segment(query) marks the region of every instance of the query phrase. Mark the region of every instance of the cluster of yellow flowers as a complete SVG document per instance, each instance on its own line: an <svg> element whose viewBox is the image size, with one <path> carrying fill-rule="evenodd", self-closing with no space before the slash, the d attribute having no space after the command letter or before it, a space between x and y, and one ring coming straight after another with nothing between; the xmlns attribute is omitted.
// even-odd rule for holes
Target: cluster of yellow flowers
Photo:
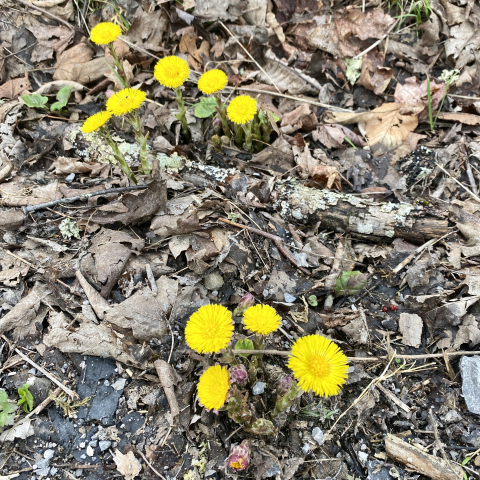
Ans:
<svg viewBox="0 0 480 480"><path fill-rule="evenodd" d="M292 347L291 354L288 364L298 382L300 388L306 391L312 391L317 395L326 397L338 394L347 377L347 359L340 348L332 341L319 335L309 335L298 339ZM208 305L200 308L192 315L187 323L185 331L185 338L189 347L199 353L217 353L229 345L234 331L231 313L227 308L219 305ZM199 382L198 391L200 401L206 408L218 410L224 405L227 400L230 384L228 371L226 367L217 365L207 369L201 377ZM258 304L245 309L243 323L248 330L259 335L265 336L277 330L281 324L281 317L272 306Z"/></svg>

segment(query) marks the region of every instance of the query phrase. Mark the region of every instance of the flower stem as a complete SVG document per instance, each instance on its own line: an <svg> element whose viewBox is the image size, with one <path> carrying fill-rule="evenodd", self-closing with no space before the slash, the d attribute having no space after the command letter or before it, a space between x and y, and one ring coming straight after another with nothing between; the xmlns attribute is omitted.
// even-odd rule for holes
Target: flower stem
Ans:
<svg viewBox="0 0 480 480"><path fill-rule="evenodd" d="M255 150L258 152L262 150L263 149L262 140L262 136L259 124L257 118L253 118L255 119L252 121L253 127L253 137L255 141L256 139L255 146Z"/></svg>
<svg viewBox="0 0 480 480"><path fill-rule="evenodd" d="M215 94L214 93L215 100L216 98L217 107L217 111L220 119L222 123L222 127L225 135L230 139L232 138L232 134L228 123L227 115L227 111L225 106L222 102L221 98L221 94L219 92Z"/></svg>
<svg viewBox="0 0 480 480"><path fill-rule="evenodd" d="M248 124L243 125L243 127L245 134L245 140L244 147L248 152L252 153L252 141L253 137L252 132L252 122L246 123Z"/></svg>
<svg viewBox="0 0 480 480"><path fill-rule="evenodd" d="M182 126L182 129L186 142L190 142L190 133L188 129L188 125L186 117L186 108L184 103L182 94L181 87L177 87L175 90L176 99L179 109L179 113L175 116L180 122Z"/></svg>
<svg viewBox="0 0 480 480"><path fill-rule="evenodd" d="M237 148L241 148L243 143L244 133L244 131L241 125L236 124L234 125L235 131L235 143L237 147Z"/></svg>
<svg viewBox="0 0 480 480"><path fill-rule="evenodd" d="M123 172L136 184L137 184L136 178L125 159L124 155L120 151L116 143L111 136L110 133L106 127L101 127L98 132L101 137L105 140L112 149L113 153L115 159L118 163Z"/></svg>
<svg viewBox="0 0 480 480"><path fill-rule="evenodd" d="M138 114L138 110L134 110L136 111L127 117L127 120L134 129L135 138L138 143L140 147L140 157L142 168L143 174L147 175L151 173L151 169L148 162L147 149L147 141L148 135L143 135L141 128L141 124L140 119Z"/></svg>
<svg viewBox="0 0 480 480"><path fill-rule="evenodd" d="M117 68L117 72L116 72L119 79L124 86L126 88L130 87L126 81L126 74L124 70L123 66L117 55L112 43L108 45L109 50L114 60L115 65Z"/></svg>

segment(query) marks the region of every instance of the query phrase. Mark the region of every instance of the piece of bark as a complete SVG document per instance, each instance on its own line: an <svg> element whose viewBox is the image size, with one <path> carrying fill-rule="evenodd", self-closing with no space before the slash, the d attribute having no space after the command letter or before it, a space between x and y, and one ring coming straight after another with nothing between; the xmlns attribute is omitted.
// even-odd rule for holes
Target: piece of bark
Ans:
<svg viewBox="0 0 480 480"><path fill-rule="evenodd" d="M404 203L396 204L385 202L377 202L369 198L363 198L357 195L343 194L328 190L323 190L306 187L300 184L290 184L280 188L277 194L276 206L280 208L280 213L282 217L289 221L313 224L320 222L319 228L341 232L347 232L354 233L358 237L370 240L383 240L387 237L392 238L399 237L415 243L422 243L431 238L440 237L448 233L448 212L435 209L431 207L420 210L413 205Z"/></svg>
<svg viewBox="0 0 480 480"><path fill-rule="evenodd" d="M417 348L421 345L421 338L423 326L423 322L421 317L417 314L401 313L399 321L399 331L403 334L402 343L405 345L411 346Z"/></svg>
<svg viewBox="0 0 480 480"><path fill-rule="evenodd" d="M387 434L385 439L386 453L390 458L403 464L409 469L413 470L434 480L463 480L463 469L459 466L452 463L448 463L443 459L429 454L414 445L407 443L401 439L391 434Z"/></svg>
<svg viewBox="0 0 480 480"><path fill-rule="evenodd" d="M16 229L23 225L24 219L25 218L24 213L19 209L15 209L11 208L7 210L0 210L0 230L11 231Z"/></svg>
<svg viewBox="0 0 480 480"><path fill-rule="evenodd" d="M170 406L171 414L173 418L177 417L180 413L180 409L178 403L175 393L174 386L178 383L176 379L176 375L171 365L163 360L156 360L154 364L159 378Z"/></svg>

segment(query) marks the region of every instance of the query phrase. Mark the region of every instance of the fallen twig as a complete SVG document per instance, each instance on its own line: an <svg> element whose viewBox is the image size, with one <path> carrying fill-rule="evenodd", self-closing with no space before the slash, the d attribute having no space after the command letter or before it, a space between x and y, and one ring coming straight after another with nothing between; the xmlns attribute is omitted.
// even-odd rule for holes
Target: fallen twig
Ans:
<svg viewBox="0 0 480 480"><path fill-rule="evenodd" d="M229 220L222 218L218 218L219 221L236 227L244 229L273 240L279 251L296 267L309 276L311 274L309 270L303 267L299 266L294 258L290 253L284 246L284 240L280 237L276 235L248 226L236 223Z"/></svg>
<svg viewBox="0 0 480 480"><path fill-rule="evenodd" d="M118 193L136 190L143 190L149 187L147 185L133 185L135 186L122 187L94 192L83 194L78 196L60 199L40 204L27 206L28 207L20 207L25 214L45 208L65 203L72 203L76 201L82 201L95 196L112 194L113 193Z"/></svg>
<svg viewBox="0 0 480 480"><path fill-rule="evenodd" d="M54 383L73 399L75 398L79 398L78 394L69 388L64 385L47 371L40 366L29 358L29 357L25 355L16 348L15 351L22 358L33 366L42 373L50 380Z"/></svg>
<svg viewBox="0 0 480 480"><path fill-rule="evenodd" d="M393 354L392 358L413 360L435 358L443 358L444 354L448 356L460 356L464 355L468 356L473 355L480 355L480 351L459 351L455 352L447 352L435 354L423 354L413 355ZM234 349L233 354L263 354L283 356L288 356L292 353L289 351L283 351L270 349L258 350ZM378 356L374 357L347 357L347 361L364 362L369 362L385 360L389 360L389 356Z"/></svg>
<svg viewBox="0 0 480 480"><path fill-rule="evenodd" d="M74 27L68 23L68 22L53 14L24 0L18 0L18 2L30 8L32 8L43 13L44 14L56 20L69 28L69 29L74 30Z"/></svg>
<svg viewBox="0 0 480 480"><path fill-rule="evenodd" d="M476 195L468 188L455 178L446 170L442 167L439 163L435 162L438 167L460 186L466 191L469 195L480 203L480 197Z"/></svg>
<svg viewBox="0 0 480 480"><path fill-rule="evenodd" d="M158 476L164 480L166 480L166 477L165 477L155 469L152 465L146 458L141 451L137 449L136 451L137 451L142 458L146 463L151 470Z"/></svg>

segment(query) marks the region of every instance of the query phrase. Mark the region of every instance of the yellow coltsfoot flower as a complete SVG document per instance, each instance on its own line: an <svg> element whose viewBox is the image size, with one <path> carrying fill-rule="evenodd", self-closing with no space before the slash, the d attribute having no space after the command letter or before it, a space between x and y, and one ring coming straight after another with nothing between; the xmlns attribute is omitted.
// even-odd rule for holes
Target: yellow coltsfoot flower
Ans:
<svg viewBox="0 0 480 480"><path fill-rule="evenodd" d="M105 111L101 111L87 118L84 123L82 127L82 133L91 133L95 131L104 125L111 117L112 113Z"/></svg>
<svg viewBox="0 0 480 480"><path fill-rule="evenodd" d="M98 45L106 45L112 43L115 39L121 35L121 28L117 25L110 22L104 22L96 25L91 31L90 37L91 41Z"/></svg>
<svg viewBox="0 0 480 480"><path fill-rule="evenodd" d="M334 342L320 335L310 335L298 339L292 347L291 356L288 363L288 367L292 370L295 377L298 381L299 386L305 391L313 391L316 395L325 397L337 395L347 378L347 359L343 352Z"/></svg>
<svg viewBox="0 0 480 480"><path fill-rule="evenodd" d="M109 98L106 104L106 110L117 116L123 115L131 112L139 108L145 99L146 97L146 93L142 91L131 88L125 88L116 93Z"/></svg>
<svg viewBox="0 0 480 480"><path fill-rule="evenodd" d="M187 323L185 330L185 339L189 347L199 353L215 353L227 347L231 339L234 328L230 311L225 307L218 305L207 305L200 308L192 315Z"/></svg>
<svg viewBox="0 0 480 480"><path fill-rule="evenodd" d="M187 79L190 73L190 70L187 62L179 57L175 56L168 56L158 61L154 69L154 76L160 84L173 89L181 86Z"/></svg>
<svg viewBox="0 0 480 480"><path fill-rule="evenodd" d="M205 408L217 410L221 408L226 402L230 385L228 372L227 368L220 365L216 365L208 368L200 378L198 386L198 394L200 402Z"/></svg>
<svg viewBox="0 0 480 480"><path fill-rule="evenodd" d="M251 331L263 335L267 335L277 330L281 324L281 317L273 307L266 305L257 304L257 305L250 307L244 312L243 321L246 328Z"/></svg>
<svg viewBox="0 0 480 480"><path fill-rule="evenodd" d="M217 92L223 89L226 85L228 81L227 75L223 71L216 69L205 72L201 77L198 82L198 87L201 92L205 94L212 94Z"/></svg>
<svg viewBox="0 0 480 480"><path fill-rule="evenodd" d="M247 95L241 95L232 100L229 105L227 109L228 116L231 121L237 124L246 124L253 120L256 113L257 108L257 104L256 100Z"/></svg>

